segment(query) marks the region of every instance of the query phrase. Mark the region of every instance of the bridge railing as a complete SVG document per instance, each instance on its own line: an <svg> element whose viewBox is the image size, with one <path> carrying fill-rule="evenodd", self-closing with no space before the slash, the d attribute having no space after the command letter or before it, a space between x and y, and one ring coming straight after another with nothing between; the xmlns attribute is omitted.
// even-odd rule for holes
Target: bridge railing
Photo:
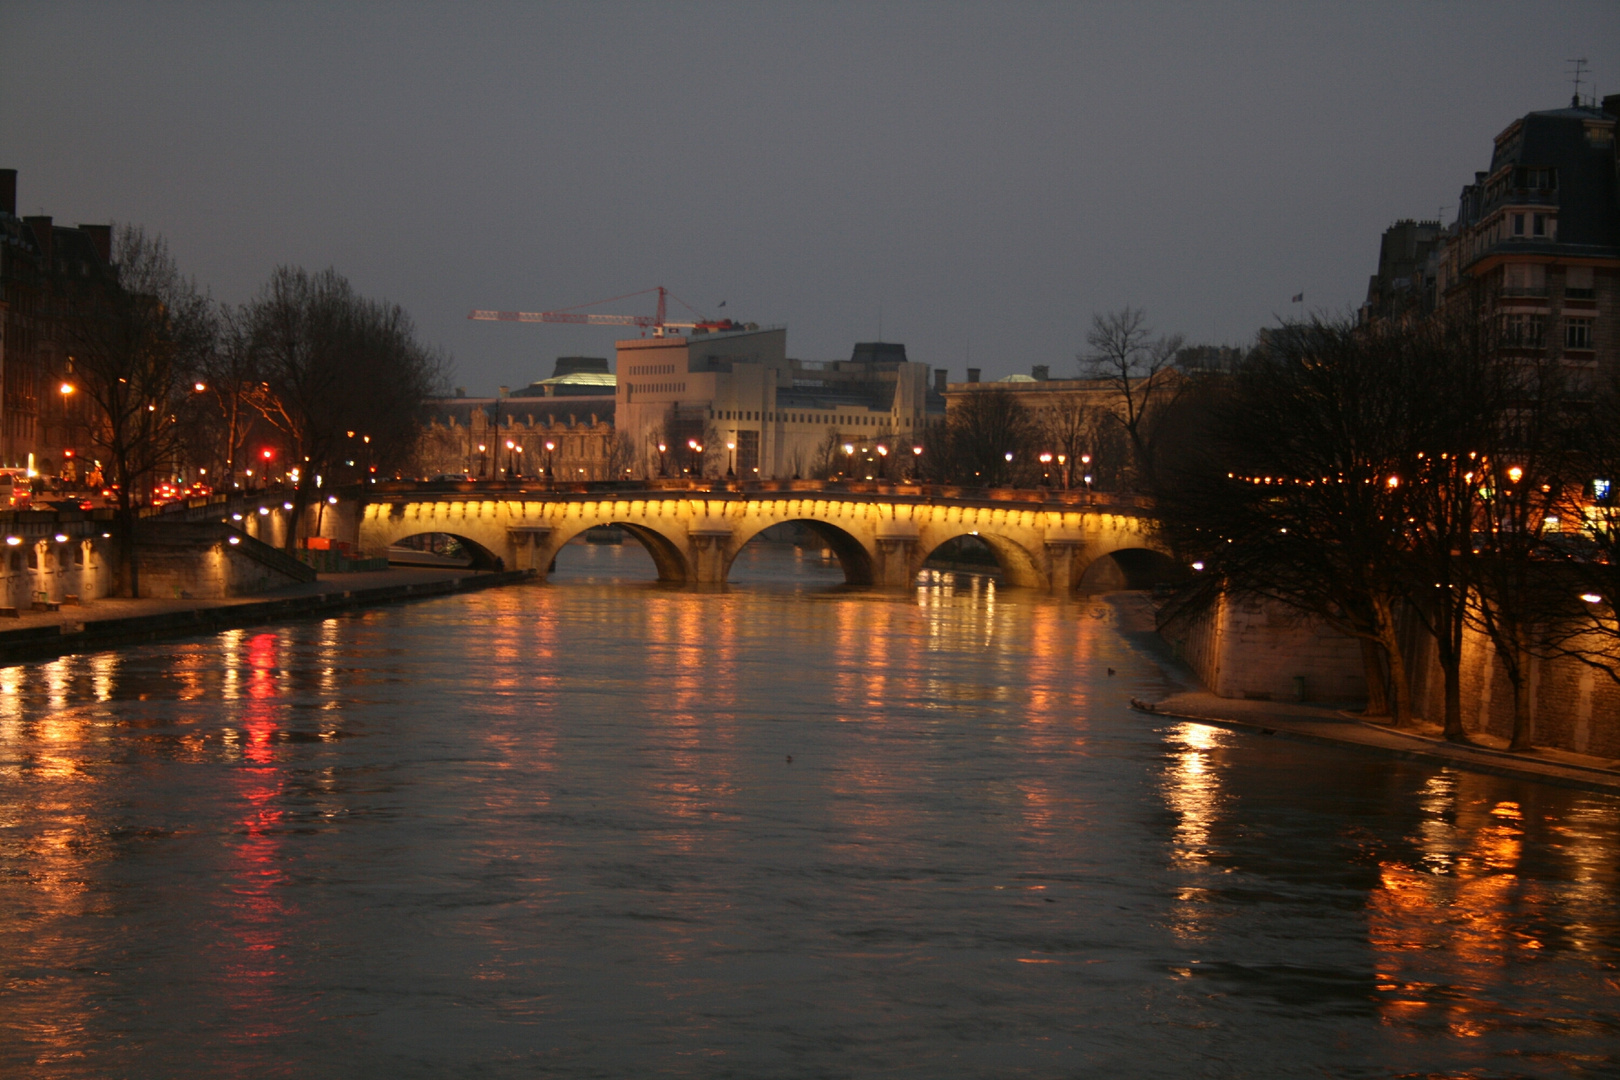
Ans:
<svg viewBox="0 0 1620 1080"><path fill-rule="evenodd" d="M680 492L744 495L794 493L841 495L868 495L920 501L948 501L1058 505L1124 511L1148 509L1152 503L1146 496L1046 488L998 488L872 481L775 480L745 481L702 479L607 480L580 482L561 482L534 479L523 480L427 481L387 481L368 486L367 498L387 498L391 496L464 494L473 496L600 495L623 496Z"/></svg>

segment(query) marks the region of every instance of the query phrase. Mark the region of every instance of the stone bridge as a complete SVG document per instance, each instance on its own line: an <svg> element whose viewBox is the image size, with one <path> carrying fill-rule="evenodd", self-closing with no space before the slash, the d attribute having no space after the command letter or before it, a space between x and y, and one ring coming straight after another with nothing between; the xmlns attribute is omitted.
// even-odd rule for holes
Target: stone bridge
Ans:
<svg viewBox="0 0 1620 1080"><path fill-rule="evenodd" d="M966 535L978 536L994 553L1008 584L1054 592L1139 584L1145 567L1160 578L1176 571L1142 511L1132 503L1089 502L1080 494L793 482L766 484L671 487L592 485L569 491L496 484L382 485L368 492L357 524L359 549L374 555L413 535L439 533L455 536L491 562L498 556L508 568L532 569L544 577L562 546L592 527L617 525L648 549L661 580L675 583L722 584L742 547L775 524L803 523L835 553L851 585L908 586L930 556L945 542Z"/></svg>

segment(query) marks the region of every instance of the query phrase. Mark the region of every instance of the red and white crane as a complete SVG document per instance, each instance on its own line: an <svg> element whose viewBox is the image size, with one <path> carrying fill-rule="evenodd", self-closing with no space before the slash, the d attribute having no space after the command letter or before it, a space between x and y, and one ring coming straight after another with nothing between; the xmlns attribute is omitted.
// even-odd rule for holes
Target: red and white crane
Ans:
<svg viewBox="0 0 1620 1080"><path fill-rule="evenodd" d="M653 330L654 337L662 337L668 332L694 329L721 330L737 328L738 324L729 320L686 322L666 320L666 287L659 287L554 311L536 312L504 311L474 309L468 317L473 320L530 323L556 323L601 326L633 326ZM655 316L585 313L579 309L653 293L658 295Z"/></svg>

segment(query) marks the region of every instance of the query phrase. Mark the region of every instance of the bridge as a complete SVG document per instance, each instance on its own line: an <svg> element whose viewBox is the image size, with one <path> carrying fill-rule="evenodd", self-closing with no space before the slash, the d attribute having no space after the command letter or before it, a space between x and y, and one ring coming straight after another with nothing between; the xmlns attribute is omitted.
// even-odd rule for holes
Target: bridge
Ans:
<svg viewBox="0 0 1620 1080"><path fill-rule="evenodd" d="M723 584L741 548L771 526L802 522L837 556L849 584L898 587L911 584L931 554L956 537L976 536L991 549L1008 584L1062 594L1080 588L1122 587L1173 574L1176 568L1140 505L1127 501L1090 500L1087 493L997 490L805 481L758 482L654 481L561 486L517 483L380 484L366 491L355 526L359 549L376 555L412 536L437 533L454 536L486 563L533 570L544 578L562 546L595 526L620 526L647 549L663 582L695 584Z"/></svg>

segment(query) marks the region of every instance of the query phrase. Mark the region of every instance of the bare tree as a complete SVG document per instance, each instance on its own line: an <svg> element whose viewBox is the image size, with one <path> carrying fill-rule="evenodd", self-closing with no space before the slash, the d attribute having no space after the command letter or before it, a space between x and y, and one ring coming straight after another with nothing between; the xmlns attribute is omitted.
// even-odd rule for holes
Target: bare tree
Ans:
<svg viewBox="0 0 1620 1080"><path fill-rule="evenodd" d="M113 248L118 282L109 289L87 287L68 298L64 322L72 352L73 378L92 406L91 443L118 500L120 578L127 595L139 596L139 574L134 545L136 511L159 468L172 465L185 433L178 417L216 341L218 329L216 309L193 281L181 274L162 238L135 227L118 228Z"/></svg>
<svg viewBox="0 0 1620 1080"><path fill-rule="evenodd" d="M287 444L289 478L295 469L294 521L301 521L322 477L390 475L409 463L417 445L424 401L440 389L445 360L417 343L412 323L400 307L359 297L343 277L330 269L314 275L297 268L278 267L260 294L240 313L262 378L257 402L263 416L281 433ZM288 547L297 544L293 529L289 530Z"/></svg>
<svg viewBox="0 0 1620 1080"><path fill-rule="evenodd" d="M994 386L965 394L943 427L931 430L925 443L926 466L938 480L980 486L1005 486L1038 473L1039 430L1031 414L1010 391Z"/></svg>
<svg viewBox="0 0 1620 1080"><path fill-rule="evenodd" d="M1105 381L1114 392L1113 416L1123 428L1131 445L1135 486L1151 491L1156 488L1154 449L1156 412L1178 393L1181 381L1173 363L1184 342L1180 335L1155 336L1143 310L1128 305L1118 311L1095 315L1085 339L1089 350L1078 357L1084 371L1089 377Z"/></svg>

